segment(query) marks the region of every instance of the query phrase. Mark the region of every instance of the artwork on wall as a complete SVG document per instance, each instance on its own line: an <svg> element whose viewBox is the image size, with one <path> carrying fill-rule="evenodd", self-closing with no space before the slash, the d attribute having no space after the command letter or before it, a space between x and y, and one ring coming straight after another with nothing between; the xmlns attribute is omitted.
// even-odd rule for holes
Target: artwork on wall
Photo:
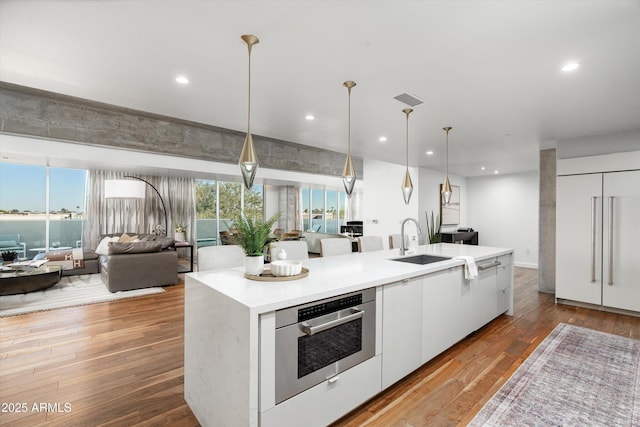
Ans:
<svg viewBox="0 0 640 427"><path fill-rule="evenodd" d="M449 204L445 206L442 201L442 197L440 197L440 216L442 225L458 225L460 222L460 186L451 185L452 191L451 199ZM440 190L439 194L441 194L443 184L440 184Z"/></svg>

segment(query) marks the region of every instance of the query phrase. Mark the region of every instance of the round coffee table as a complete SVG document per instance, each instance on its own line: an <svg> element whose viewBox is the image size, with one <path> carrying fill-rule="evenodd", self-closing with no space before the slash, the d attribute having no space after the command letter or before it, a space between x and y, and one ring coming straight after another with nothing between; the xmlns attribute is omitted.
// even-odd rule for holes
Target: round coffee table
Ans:
<svg viewBox="0 0 640 427"><path fill-rule="evenodd" d="M0 296L7 295L19 294L43 290L53 286L60 281L63 267L54 265L50 266L44 266L22 270L14 270L6 271L4 270L0 272Z"/></svg>

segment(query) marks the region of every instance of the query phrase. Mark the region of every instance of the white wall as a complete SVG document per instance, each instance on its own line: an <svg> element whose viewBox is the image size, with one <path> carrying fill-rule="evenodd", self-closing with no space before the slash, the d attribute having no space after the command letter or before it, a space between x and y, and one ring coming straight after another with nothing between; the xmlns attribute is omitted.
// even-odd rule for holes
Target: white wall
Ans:
<svg viewBox="0 0 640 427"><path fill-rule="evenodd" d="M439 216L440 208L440 186L444 181L445 178L444 173L424 168L420 168L419 172L420 189L419 218L420 224L423 230L423 237L427 235L426 222L426 213L430 216L432 211L435 216ZM467 219L468 215L467 186L467 178L454 175L448 175L451 185L460 186L460 224L456 226L443 226L441 231L455 230L459 227L474 227L473 225L469 225ZM426 243L426 240L421 239L421 244Z"/></svg>
<svg viewBox="0 0 640 427"><path fill-rule="evenodd" d="M515 248L515 264L519 266L537 268L538 264L538 218L539 180L538 171L525 173L471 178L467 178L468 221L470 227L479 232L479 244L486 246Z"/></svg>
<svg viewBox="0 0 640 427"><path fill-rule="evenodd" d="M364 159L364 186L362 198L362 210L364 225L364 234L382 236L384 247L388 249L388 235L393 234L400 234L401 222L404 218L410 217L418 219L420 191L418 170L414 168L409 168L414 188L409 205L405 205L401 189L402 182L405 171L405 166L369 159ZM414 224L406 224L405 233L411 235L416 233Z"/></svg>

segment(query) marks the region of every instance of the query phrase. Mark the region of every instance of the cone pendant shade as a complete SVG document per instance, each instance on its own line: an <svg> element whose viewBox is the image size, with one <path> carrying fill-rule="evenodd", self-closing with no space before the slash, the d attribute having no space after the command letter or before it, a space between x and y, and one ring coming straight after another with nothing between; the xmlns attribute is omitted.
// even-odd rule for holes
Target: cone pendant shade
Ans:
<svg viewBox="0 0 640 427"><path fill-rule="evenodd" d="M402 185L402 193L404 200L405 204L409 204L413 190L413 186L409 171L407 167L405 174Z"/></svg>
<svg viewBox="0 0 640 427"><path fill-rule="evenodd" d="M444 205L448 205L449 204L451 199L452 191L450 183L448 176L446 176L445 181L442 188L442 200Z"/></svg>
<svg viewBox="0 0 640 427"><path fill-rule="evenodd" d="M401 188L403 197L405 204L409 204L413 190L413 186L408 167L408 157L409 129L408 125L409 119L409 115L414 109L407 108L402 110L406 117L406 169Z"/></svg>
<svg viewBox="0 0 640 427"><path fill-rule="evenodd" d="M259 39L253 35L244 35L240 38L247 44L249 57L248 90L248 128L247 133L239 160L239 164L245 187L249 190L252 186L259 164L252 139L250 127L251 109L251 53L253 45L259 43Z"/></svg>
<svg viewBox="0 0 640 427"><path fill-rule="evenodd" d="M352 161L350 154L349 154L346 160L342 176L343 183L347 196L351 196L356 180L356 175L355 170L353 166Z"/></svg>
<svg viewBox="0 0 640 427"><path fill-rule="evenodd" d="M251 134L248 133L245 139L244 145L241 154L239 163L245 187L249 190L251 188L259 165L258 162L257 157L253 143Z"/></svg>
<svg viewBox="0 0 640 427"><path fill-rule="evenodd" d="M442 187L441 196L443 205L449 205L451 199L452 191L450 183L448 176L448 137L449 131L453 128L449 127L444 127L443 129L446 133L446 170L445 181Z"/></svg>
<svg viewBox="0 0 640 427"><path fill-rule="evenodd" d="M353 166L350 151L350 131L351 127L350 104L350 98L351 90L357 83L353 81L347 81L342 84L348 89L349 108L348 106L348 148L347 157L343 171L342 178L346 194L349 198L351 196L356 180L356 175L355 170Z"/></svg>

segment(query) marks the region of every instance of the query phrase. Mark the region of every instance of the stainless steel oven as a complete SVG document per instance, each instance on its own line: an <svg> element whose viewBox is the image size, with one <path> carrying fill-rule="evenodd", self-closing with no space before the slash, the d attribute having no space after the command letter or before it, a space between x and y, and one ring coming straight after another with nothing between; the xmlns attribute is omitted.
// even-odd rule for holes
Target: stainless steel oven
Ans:
<svg viewBox="0 0 640 427"><path fill-rule="evenodd" d="M275 392L277 404L356 365L374 356L375 352L375 320L376 316L375 303L375 287L361 291L355 292L276 311L276 341Z"/></svg>

